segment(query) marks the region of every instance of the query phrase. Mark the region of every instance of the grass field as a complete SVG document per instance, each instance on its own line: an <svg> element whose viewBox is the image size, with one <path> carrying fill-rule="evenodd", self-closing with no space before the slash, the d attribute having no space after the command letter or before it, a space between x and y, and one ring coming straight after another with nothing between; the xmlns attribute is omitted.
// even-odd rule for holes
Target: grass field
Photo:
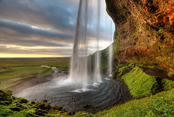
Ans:
<svg viewBox="0 0 174 117"><path fill-rule="evenodd" d="M56 67L60 70L67 71L69 70L69 63L70 59L5 59L0 59L0 89L5 89L15 85L19 83L24 80L31 78L37 77L37 75L43 75L41 76L49 75L53 73L53 70L50 68L42 68L41 65L52 66Z"/></svg>
<svg viewBox="0 0 174 117"><path fill-rule="evenodd" d="M7 60L3 59L0 59L0 68L3 67L22 67L26 66L24 67L39 66L44 65L57 67L61 70L68 70L69 66L70 62L69 64L70 59L66 58L68 59L58 59L54 58L56 59L5 59Z"/></svg>
<svg viewBox="0 0 174 117"><path fill-rule="evenodd" d="M162 92L152 96L140 99L133 100L126 103L122 105L118 105L107 110L99 112L95 114L92 114L84 112L80 112L75 114L74 116L77 117L173 117L174 113L174 91L173 89L171 90ZM4 97L4 101L0 101L0 115L11 117L30 117L37 116L38 113L40 117L41 116L52 117L72 117L72 115L67 115L70 113L64 113L64 111L60 111L59 109L55 109L58 111L53 110L47 103L43 104L44 103L34 103L25 101L25 99L16 99L18 98L13 99L11 103L7 101L12 99L8 95L9 99ZM18 109L18 111L11 111L14 109ZM26 103L22 103L20 102L25 102ZM45 115L41 115L39 114L43 114Z"/></svg>

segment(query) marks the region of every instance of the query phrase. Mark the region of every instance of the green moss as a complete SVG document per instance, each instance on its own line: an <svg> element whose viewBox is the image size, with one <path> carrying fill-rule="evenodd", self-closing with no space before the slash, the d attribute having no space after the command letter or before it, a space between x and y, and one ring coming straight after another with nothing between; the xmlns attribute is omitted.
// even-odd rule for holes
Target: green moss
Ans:
<svg viewBox="0 0 174 117"><path fill-rule="evenodd" d="M79 112L75 114L75 117L93 117L93 114L92 114L85 112Z"/></svg>
<svg viewBox="0 0 174 117"><path fill-rule="evenodd" d="M134 37L138 35L139 31L138 29L137 32L133 33L130 37Z"/></svg>
<svg viewBox="0 0 174 117"><path fill-rule="evenodd" d="M167 64L166 65L174 67L174 63L173 65L174 61L174 56L173 55L170 57L166 56L168 55L162 55L164 56L160 56L156 57L156 60L160 62Z"/></svg>
<svg viewBox="0 0 174 117"><path fill-rule="evenodd" d="M169 71L168 74L169 78L170 77L174 76L174 72Z"/></svg>
<svg viewBox="0 0 174 117"><path fill-rule="evenodd" d="M29 101L27 99L23 98L19 97L21 98L17 98L20 100L20 103L27 103Z"/></svg>
<svg viewBox="0 0 174 117"><path fill-rule="evenodd" d="M54 73L54 71L50 68L45 68L45 70L40 74L43 75L50 75Z"/></svg>
<svg viewBox="0 0 174 117"><path fill-rule="evenodd" d="M117 70L115 70L112 75L112 79L116 79L117 77L116 78L117 72Z"/></svg>
<svg viewBox="0 0 174 117"><path fill-rule="evenodd" d="M122 68L118 69L118 75L117 76L118 78L127 73L133 68L133 65L131 64L127 65L129 66L120 67Z"/></svg>
<svg viewBox="0 0 174 117"><path fill-rule="evenodd" d="M66 111L61 108L63 107L57 106L51 106L45 99L44 101L35 103L34 101L28 102L28 100L24 98L19 98L13 97L12 99L12 92L8 90L4 91L0 90L1 93L0 93L4 100L0 100L0 117L2 116L15 117L26 117L45 116L51 114L49 115L55 114L59 116L60 115L67 115L70 113L68 112L64 112ZM9 102L10 100L10 104Z"/></svg>
<svg viewBox="0 0 174 117"><path fill-rule="evenodd" d="M155 93L158 88L158 84L155 77L154 76L150 76L145 73L144 73L142 69L136 66L137 67L135 67L129 72L125 74L121 77L128 86L129 89L132 96L136 98L140 98L141 97L150 95L154 93Z"/></svg>
<svg viewBox="0 0 174 117"><path fill-rule="evenodd" d="M12 98L12 91L8 90L0 90L0 104L6 105L11 104Z"/></svg>
<svg viewBox="0 0 174 117"><path fill-rule="evenodd" d="M166 79L162 79L161 84L162 82L162 86L164 90L168 90L174 88L174 81L173 81Z"/></svg>
<svg viewBox="0 0 174 117"><path fill-rule="evenodd" d="M114 43L114 53L117 53L119 50L119 43L120 43L119 39L120 33L120 29ZM115 33L116 33L116 32L115 31Z"/></svg>
<svg viewBox="0 0 174 117"><path fill-rule="evenodd" d="M173 117L174 113L173 109L174 107L174 90L169 90L171 91L165 91L153 96L140 99L133 100L121 105L118 105L107 110L102 111L95 114L91 114L86 112L79 112L74 115L76 117ZM45 116L48 117L68 117L67 115L51 114L49 114Z"/></svg>
<svg viewBox="0 0 174 117"><path fill-rule="evenodd" d="M174 90L169 90L171 91L165 91L154 96L150 97L143 98L139 100L133 100L126 103L125 104L116 106L108 110L103 111L98 113L93 116L96 117L102 117L100 116L109 117L173 117L174 113L174 109L173 111L174 105Z"/></svg>

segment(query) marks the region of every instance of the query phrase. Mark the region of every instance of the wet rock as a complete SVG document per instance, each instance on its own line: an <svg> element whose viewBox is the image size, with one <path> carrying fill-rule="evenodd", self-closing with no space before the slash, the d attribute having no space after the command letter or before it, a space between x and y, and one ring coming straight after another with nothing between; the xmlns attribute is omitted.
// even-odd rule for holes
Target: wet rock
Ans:
<svg viewBox="0 0 174 117"><path fill-rule="evenodd" d="M47 100L44 100L42 101L47 103Z"/></svg>
<svg viewBox="0 0 174 117"><path fill-rule="evenodd" d="M4 92L0 90L0 100L3 100L5 95L5 93Z"/></svg>
<svg viewBox="0 0 174 117"><path fill-rule="evenodd" d="M92 106L90 104L86 104L85 103L84 108L90 108Z"/></svg>
<svg viewBox="0 0 174 117"><path fill-rule="evenodd" d="M51 107L49 103L42 102L38 105L40 109L50 109Z"/></svg>
<svg viewBox="0 0 174 117"><path fill-rule="evenodd" d="M69 112L68 116L69 115L75 115L75 112Z"/></svg>
<svg viewBox="0 0 174 117"><path fill-rule="evenodd" d="M15 100L17 98L14 96L12 96L12 99Z"/></svg>
<svg viewBox="0 0 174 117"><path fill-rule="evenodd" d="M0 103L4 105L8 105L12 103L12 91L8 90L0 90Z"/></svg>
<svg viewBox="0 0 174 117"><path fill-rule="evenodd" d="M31 100L30 104L31 102L31 104L35 104L35 101Z"/></svg>
<svg viewBox="0 0 174 117"><path fill-rule="evenodd" d="M20 104L16 104L17 107L21 108L23 106Z"/></svg>
<svg viewBox="0 0 174 117"><path fill-rule="evenodd" d="M27 103L29 101L27 99L23 98L18 98L20 99L20 103Z"/></svg>
<svg viewBox="0 0 174 117"><path fill-rule="evenodd" d="M45 114L41 109L37 109L35 112L36 115L44 116Z"/></svg>
<svg viewBox="0 0 174 117"><path fill-rule="evenodd" d="M63 108L64 107L58 106L53 105L52 108L58 110L62 110Z"/></svg>

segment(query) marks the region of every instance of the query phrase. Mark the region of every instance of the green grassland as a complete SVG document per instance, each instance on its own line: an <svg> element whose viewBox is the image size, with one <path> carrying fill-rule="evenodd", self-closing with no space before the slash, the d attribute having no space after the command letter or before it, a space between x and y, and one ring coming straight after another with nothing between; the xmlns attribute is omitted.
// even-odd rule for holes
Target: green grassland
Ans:
<svg viewBox="0 0 174 117"><path fill-rule="evenodd" d="M65 59L60 59L56 58L58 59L54 58L56 59L0 59L0 68L3 67L24 67L39 66L44 65L57 67L57 68L61 70L66 70L66 72L69 68L70 60L69 58Z"/></svg>
<svg viewBox="0 0 174 117"><path fill-rule="evenodd" d="M136 98L140 98L141 97L150 95L156 93L156 89L157 90L159 86L158 87L158 83L155 76L151 76L146 74L147 73L144 73L142 69L137 66L136 66L132 69L127 73L126 73L121 77L127 85L129 89L132 96Z"/></svg>
<svg viewBox="0 0 174 117"><path fill-rule="evenodd" d="M129 89L131 94L135 99L124 104L115 106L107 110L102 111L95 114L84 112L79 112L74 115L71 113L66 111L59 106L50 105L50 104L44 101L37 103L39 102L30 101L30 102L23 98L12 97L10 91L4 91L0 90L0 116L15 117L39 117L43 116L48 117L72 117L70 116L79 117L160 117L173 117L174 113L174 81L166 79L162 79L160 84L156 76L151 76L143 72L143 67L153 69L154 67L141 66L136 64L131 64L127 65L123 64L119 64L113 76L113 78L124 81L127 85ZM33 61L29 60L13 61L9 60L7 63L12 63L8 65L3 62L4 66L0 66L3 68L5 65L6 69L1 69L0 74L0 80L3 75L3 79L11 79L9 80L15 79L16 76L20 76L22 74L40 74L44 75L52 73L49 68L41 68L40 65L56 66L59 69L65 69L69 68L69 60L45 60L41 61L41 60L35 60ZM107 65L104 61L102 67L106 70ZM15 81L25 80L25 77ZM163 88L161 93L160 91L159 88ZM15 76L12 79L11 76ZM105 59L107 57L102 57Z"/></svg>
<svg viewBox="0 0 174 117"><path fill-rule="evenodd" d="M134 100L128 102L122 105L118 105L110 109L99 112L95 114L88 113L84 112L79 112L74 115L76 117L173 117L174 113L174 91L173 89L171 90L162 92L152 96ZM0 114L1 116L14 117L36 117L42 116L51 117L68 117L72 116L70 112L65 112L61 107L57 106L52 106L45 102L36 103L33 101L29 102L25 99L21 98L17 98L11 97L11 92L7 91L5 92L9 94L4 95L4 99L0 94Z"/></svg>
<svg viewBox="0 0 174 117"><path fill-rule="evenodd" d="M164 91L169 90L174 88L174 81L166 79L158 80L159 78L156 76L151 76L147 74L144 72L142 67L143 67L147 68L147 66L142 66L135 64L130 64L126 65L118 65L120 68L114 72L113 78L124 81L127 85L130 91L131 95L135 98L140 98L144 97L149 96L158 92L161 90ZM150 69L155 69L157 68L148 66L149 70Z"/></svg>
<svg viewBox="0 0 174 117"><path fill-rule="evenodd" d="M50 75L54 72L51 68L45 68L41 67L41 65L52 66L57 67L59 70L68 71L69 67L69 60L71 59L5 59L0 59L0 89L6 89L15 85L19 83L24 80L32 78L37 77L37 75L43 75L41 76Z"/></svg>

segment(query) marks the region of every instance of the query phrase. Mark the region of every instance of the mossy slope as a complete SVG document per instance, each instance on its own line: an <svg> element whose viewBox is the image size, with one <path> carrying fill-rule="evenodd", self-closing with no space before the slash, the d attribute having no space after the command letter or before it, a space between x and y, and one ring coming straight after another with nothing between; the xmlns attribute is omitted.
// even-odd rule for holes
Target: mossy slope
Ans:
<svg viewBox="0 0 174 117"><path fill-rule="evenodd" d="M129 72L125 74L121 77L128 86L129 89L132 96L136 98L140 98L141 97L150 95L154 93L155 93L158 88L158 84L155 77L154 76L150 76L143 72L143 70L137 66L135 67Z"/></svg>
<svg viewBox="0 0 174 117"><path fill-rule="evenodd" d="M174 88L174 81L167 79L162 79L157 76L152 76L145 73L143 69L148 69L151 71L159 69L159 71L161 70L165 71L166 75L168 72L168 74L170 73L169 70L162 68L154 66L148 66L136 64L117 64L116 70L115 71L112 77L117 79L119 80L123 80L127 85L130 91L131 95L135 98L139 98L151 95L152 94L154 94L160 91L170 90L170 89ZM170 78L170 76L166 76L169 78Z"/></svg>
<svg viewBox="0 0 174 117"><path fill-rule="evenodd" d="M6 90L0 90L0 116L15 117L36 117L52 115L57 116L72 114L69 112L65 112L65 111L62 107L58 106L52 106L45 100L41 102L37 102L31 101L30 102L27 100L23 98L20 98L12 97L12 91Z"/></svg>

